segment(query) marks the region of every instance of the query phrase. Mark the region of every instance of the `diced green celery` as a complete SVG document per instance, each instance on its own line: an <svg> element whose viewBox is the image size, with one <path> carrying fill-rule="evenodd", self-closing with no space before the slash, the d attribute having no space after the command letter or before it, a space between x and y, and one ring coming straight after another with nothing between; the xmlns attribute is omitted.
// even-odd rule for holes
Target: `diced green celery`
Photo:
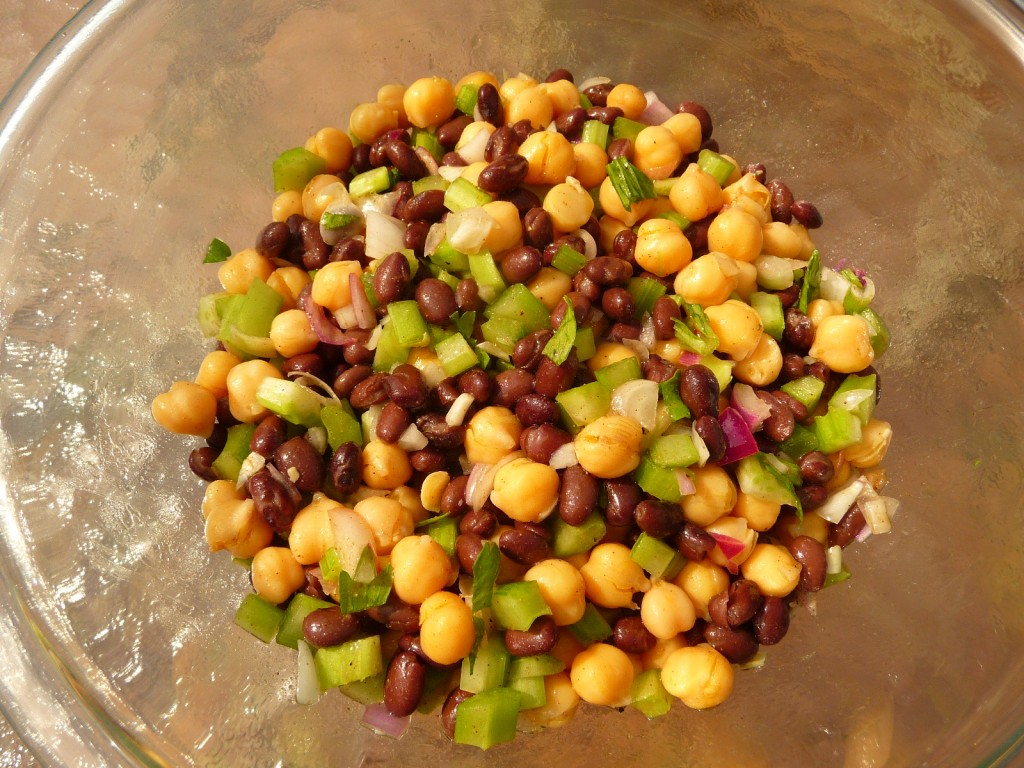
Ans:
<svg viewBox="0 0 1024 768"><path fill-rule="evenodd" d="M789 438L779 444L779 448L788 455L796 459L798 459L807 453L819 449L818 441L814 431L800 424L795 424L793 432Z"/></svg>
<svg viewBox="0 0 1024 768"><path fill-rule="evenodd" d="M675 211L669 210L657 214L652 218L661 218L666 219L676 224L679 228L679 229L684 231L690 226L691 222L685 217Z"/></svg>
<svg viewBox="0 0 1024 768"><path fill-rule="evenodd" d="M826 413L815 418L813 425L813 430L818 442L820 451L827 454L836 452L860 442L862 435L862 424L858 417L849 411L834 407L830 407Z"/></svg>
<svg viewBox="0 0 1024 768"><path fill-rule="evenodd" d="M391 320L390 325L393 329L397 340L400 345L407 347L423 346L429 342L429 337L427 325L420 311L418 303L414 300L404 300L389 302L387 310Z"/></svg>
<svg viewBox="0 0 1024 768"><path fill-rule="evenodd" d="M817 406L824 389L824 382L813 375L807 375L784 383L780 389L805 406L809 412L813 412Z"/></svg>
<svg viewBox="0 0 1024 768"><path fill-rule="evenodd" d="M876 358L882 356L888 349L890 342L890 336L888 328L883 319L874 309L869 307L862 310L856 314L864 319L868 324L871 344Z"/></svg>
<svg viewBox="0 0 1024 768"><path fill-rule="evenodd" d="M679 389L679 384L681 376L680 372L676 371L668 380L659 383L659 392L661 400L673 422L690 417L691 413L689 409L683 401Z"/></svg>
<svg viewBox="0 0 1024 768"><path fill-rule="evenodd" d="M369 678L384 671L379 634L349 641L340 645L317 649L313 658L321 690L323 691Z"/></svg>
<svg viewBox="0 0 1024 768"><path fill-rule="evenodd" d="M622 155L607 164L608 177L619 198L622 205L627 211L631 210L632 204L645 199L653 199L655 196L650 178L631 163Z"/></svg>
<svg viewBox="0 0 1024 768"><path fill-rule="evenodd" d="M511 659L510 655L505 645L501 632L491 632L485 636L474 651L461 662L460 688L473 693L477 693L506 685Z"/></svg>
<svg viewBox="0 0 1024 768"><path fill-rule="evenodd" d="M668 468L677 468L690 466L700 459L691 436L685 432L657 437L651 444L648 450L648 455L650 459L660 466Z"/></svg>
<svg viewBox="0 0 1024 768"><path fill-rule="evenodd" d="M754 260L754 264L757 270L757 282L759 286L768 290L785 290L794 284L794 264L793 260L771 255L761 255Z"/></svg>
<svg viewBox="0 0 1024 768"><path fill-rule="evenodd" d="M241 423L228 428L226 441L224 447L212 465L213 470L219 478L233 482L237 480L242 463L251 451L250 446L251 439L256 427L255 424Z"/></svg>
<svg viewBox="0 0 1024 768"><path fill-rule="evenodd" d="M453 213L470 208L482 206L493 201L493 197L463 177L458 177L445 189L444 204L445 208Z"/></svg>
<svg viewBox="0 0 1024 768"><path fill-rule="evenodd" d="M681 553L661 540L641 532L630 552L630 558L654 577L669 580L673 579L682 569L686 561Z"/></svg>
<svg viewBox="0 0 1024 768"><path fill-rule="evenodd" d="M658 179L653 181L654 190L657 197L669 197L672 188L678 180L679 176L675 176L664 179Z"/></svg>
<svg viewBox="0 0 1024 768"><path fill-rule="evenodd" d="M290 423L310 427L321 426L320 413L324 405L324 398L309 388L293 380L268 377L261 382L256 391L255 398L259 404L277 414Z"/></svg>
<svg viewBox="0 0 1024 768"><path fill-rule="evenodd" d="M445 191L451 183L439 175L431 175L412 181L412 191L414 196L426 191L435 190Z"/></svg>
<svg viewBox="0 0 1024 768"><path fill-rule="evenodd" d="M757 291L751 294L749 302L761 319L764 331L777 341L781 340L785 327L784 312L780 298L776 294Z"/></svg>
<svg viewBox="0 0 1024 768"><path fill-rule="evenodd" d="M447 376L455 376L478 365L479 359L473 348L461 334L455 333L434 345L434 350L444 371Z"/></svg>
<svg viewBox="0 0 1024 768"><path fill-rule="evenodd" d="M587 142L596 144L603 149L607 149L609 134L609 126L598 120L587 120L584 124L581 133L581 142Z"/></svg>
<svg viewBox="0 0 1024 768"><path fill-rule="evenodd" d="M799 507L799 501L789 480L770 464L764 454L758 453L740 459L736 467L736 478L741 491L758 499L796 507Z"/></svg>
<svg viewBox="0 0 1024 768"><path fill-rule="evenodd" d="M456 539L459 534L458 525L458 519L451 517L443 517L425 527L425 532L439 544L450 557L455 555L455 545Z"/></svg>
<svg viewBox="0 0 1024 768"><path fill-rule="evenodd" d="M642 378L643 374L639 361L636 357L631 355L594 371L595 379L602 384L610 391L625 382Z"/></svg>
<svg viewBox="0 0 1024 768"><path fill-rule="evenodd" d="M578 328L575 337L573 345L577 353L577 358L580 363L587 361L596 354L596 344L592 327L588 326L582 328Z"/></svg>
<svg viewBox="0 0 1024 768"><path fill-rule="evenodd" d="M282 296L271 288L260 277L255 277L243 299L229 303L222 319L218 337L228 349L236 353L242 358L257 357L271 358L277 354L269 335L271 324L279 311L283 300Z"/></svg>
<svg viewBox="0 0 1024 768"><path fill-rule="evenodd" d="M647 457L642 457L638 466L634 471L634 479L643 491L660 500L670 502L679 502L682 498L682 494L679 488L679 482L674 470L660 466Z"/></svg>
<svg viewBox="0 0 1024 768"><path fill-rule="evenodd" d="M844 311L848 314L855 314L868 308L875 296L875 285L870 279L861 280L851 268L842 269L841 274L851 285L843 300Z"/></svg>
<svg viewBox="0 0 1024 768"><path fill-rule="evenodd" d="M528 710L543 707L546 703L546 693L544 677L521 677L510 680L509 687L520 693L519 710Z"/></svg>
<svg viewBox="0 0 1024 768"><path fill-rule="evenodd" d="M736 167L733 163L728 160L718 153L708 149L702 149L698 155L698 166L704 171L713 177L718 182L720 186L724 186L732 174Z"/></svg>
<svg viewBox="0 0 1024 768"><path fill-rule="evenodd" d="M240 627L264 642L269 643L278 631L285 614L284 610L256 594L250 593L245 596L235 614L234 622Z"/></svg>
<svg viewBox="0 0 1024 768"><path fill-rule="evenodd" d="M479 85L468 83L462 86L456 95L455 102L456 109L467 115L472 117L477 104Z"/></svg>
<svg viewBox="0 0 1024 768"><path fill-rule="evenodd" d="M434 264L428 264L429 272L430 270L432 276L440 280L450 287L453 291L457 289L458 283L460 282L459 278L442 268ZM468 267L468 258L467 260L467 269Z"/></svg>
<svg viewBox="0 0 1024 768"><path fill-rule="evenodd" d="M559 517L552 516L552 550L555 557L565 558L588 551L606 536L607 528L603 515L596 511L588 516L581 525L575 526L567 523Z"/></svg>
<svg viewBox="0 0 1024 768"><path fill-rule="evenodd" d="M386 672L382 671L378 673L361 680L351 682L341 686L337 689L347 697L365 706L382 702L384 695L384 687L386 679Z"/></svg>
<svg viewBox="0 0 1024 768"><path fill-rule="evenodd" d="M528 656L512 657L509 673L509 680L533 677L543 677L560 672L565 668L565 664L560 660L548 654L537 654Z"/></svg>
<svg viewBox="0 0 1024 768"><path fill-rule="evenodd" d="M321 570L322 580L335 582L339 580L340 573L344 568L340 554L337 548L331 546L326 549L319 562L319 566Z"/></svg>
<svg viewBox="0 0 1024 768"><path fill-rule="evenodd" d="M623 117L619 117L614 120L612 127L612 135L613 139L618 139L622 138L629 139L631 143L634 142L638 134L648 126L637 121Z"/></svg>
<svg viewBox="0 0 1024 768"><path fill-rule="evenodd" d="M509 354L513 351L517 342L530 333L523 322L509 317L495 316L481 324L480 330L484 340L493 343Z"/></svg>
<svg viewBox="0 0 1024 768"><path fill-rule="evenodd" d="M550 327L550 313L546 306L537 299L524 284L516 283L504 290L484 311L485 317L506 317L515 319L524 323L528 333Z"/></svg>
<svg viewBox="0 0 1024 768"><path fill-rule="evenodd" d="M380 372L390 372L396 365L407 362L410 349L399 341L392 322L389 322L383 325L375 352L372 370Z"/></svg>
<svg viewBox="0 0 1024 768"><path fill-rule="evenodd" d="M538 617L551 614L551 609L544 600L537 583L532 581L506 583L496 586L492 598L491 609L493 617L500 628L524 631L528 629Z"/></svg>
<svg viewBox="0 0 1024 768"><path fill-rule="evenodd" d="M491 253L484 252L476 254L470 254L468 257L470 273L477 283L482 296L490 294L492 300L506 290L506 285L498 267Z"/></svg>
<svg viewBox="0 0 1024 768"><path fill-rule="evenodd" d="M284 612L283 620L277 633L276 642L292 649L297 649L298 640L303 638L303 622L306 616L316 610L326 608L339 608L335 604L300 593L296 593L289 602Z"/></svg>
<svg viewBox="0 0 1024 768"><path fill-rule="evenodd" d="M382 166L359 174L354 177L349 184L348 190L351 197L356 198L374 194L384 193L393 185L394 179L387 166Z"/></svg>
<svg viewBox="0 0 1024 768"><path fill-rule="evenodd" d="M444 148L435 134L429 130L420 128L415 128L412 133L412 147L421 147L428 151L438 164L442 159L445 152ZM421 187L417 192L416 181L413 181L413 195L417 194L429 187ZM437 176L429 176L423 178L430 179L440 179L443 177Z"/></svg>
<svg viewBox="0 0 1024 768"><path fill-rule="evenodd" d="M569 625L569 629L579 642L585 646L605 640L612 635L612 629L607 621L592 603L587 602L583 616L576 624Z"/></svg>
<svg viewBox="0 0 1024 768"><path fill-rule="evenodd" d="M551 266L571 276L574 275L586 265L586 256L570 246L564 244L559 247L551 261Z"/></svg>
<svg viewBox="0 0 1024 768"><path fill-rule="evenodd" d="M635 317L640 318L643 314L653 312L654 303L667 292L666 287L659 282L650 278L642 277L631 277L627 283L627 289L633 299L635 308Z"/></svg>
<svg viewBox="0 0 1024 768"><path fill-rule="evenodd" d="M320 419L328 434L328 443L334 452L343 444L351 442L362 448L363 443L361 426L358 420L351 413L341 406L331 404L323 407L320 412Z"/></svg>
<svg viewBox="0 0 1024 768"><path fill-rule="evenodd" d="M231 257L232 253L230 247L222 240L214 237L209 245L203 261L204 264L224 262Z"/></svg>
<svg viewBox="0 0 1024 768"><path fill-rule="evenodd" d="M563 420L570 430L575 431L591 423L608 412L611 402L611 390L599 380L562 391L555 398L563 416Z"/></svg>
<svg viewBox="0 0 1024 768"><path fill-rule="evenodd" d="M295 190L302 190L313 177L324 172L326 165L326 160L300 146L283 152L274 160L272 169L275 193L279 194L286 191Z"/></svg>
<svg viewBox="0 0 1024 768"><path fill-rule="evenodd" d="M838 407L850 411L860 419L862 425L866 425L873 414L876 401L877 378L875 374L860 376L851 374L846 376L830 399L828 408Z"/></svg>
<svg viewBox="0 0 1024 768"><path fill-rule="evenodd" d="M802 312L806 312L808 307L809 302L818 296L820 289L821 259L819 251L815 249L808 260L801 283L801 289L797 305L797 309Z"/></svg>
<svg viewBox="0 0 1024 768"><path fill-rule="evenodd" d="M455 731L454 738L455 743L475 746L484 750L498 744L512 741L515 737L521 694L516 690L509 688L494 688L471 697L460 703L456 711Z"/></svg>
<svg viewBox="0 0 1024 768"><path fill-rule="evenodd" d="M702 307L698 304L693 304L682 301L682 307L685 317L674 319L675 336L684 348L706 357L711 356L718 346L719 340L705 314Z"/></svg>
<svg viewBox="0 0 1024 768"><path fill-rule="evenodd" d="M642 713L646 718L651 719L665 715L671 710L672 696L667 692L662 683L660 670L652 668L645 670L635 677L631 687L631 705Z"/></svg>
<svg viewBox="0 0 1024 768"><path fill-rule="evenodd" d="M466 254L455 249L447 239L444 239L428 257L430 262L450 272L457 273L464 273L469 271L469 260Z"/></svg>
<svg viewBox="0 0 1024 768"><path fill-rule="evenodd" d="M225 292L204 295L199 301L197 317L200 329L205 337L212 338L218 336L221 325L221 319L227 306L231 303L232 295ZM243 297L237 297L240 301Z"/></svg>

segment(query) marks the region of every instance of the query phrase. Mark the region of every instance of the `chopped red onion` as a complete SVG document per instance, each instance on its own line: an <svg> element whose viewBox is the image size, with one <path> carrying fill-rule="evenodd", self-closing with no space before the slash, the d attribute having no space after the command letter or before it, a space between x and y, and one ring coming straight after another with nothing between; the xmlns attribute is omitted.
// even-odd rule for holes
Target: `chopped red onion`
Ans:
<svg viewBox="0 0 1024 768"><path fill-rule="evenodd" d="M757 453L758 449L756 441L744 417L735 408L727 407L720 412L719 421L726 440L726 451L720 463L727 464Z"/></svg>
<svg viewBox="0 0 1024 768"><path fill-rule="evenodd" d="M701 356L695 352L691 351L684 351L679 358L679 363L684 366L696 365L701 363Z"/></svg>
<svg viewBox="0 0 1024 768"><path fill-rule="evenodd" d="M681 495L685 496L693 494L697 491L692 477L682 468L674 470L676 477L679 490Z"/></svg>
<svg viewBox="0 0 1024 768"><path fill-rule="evenodd" d="M647 101L647 106L640 116L638 121L647 125L660 125L673 116L674 112L660 100L654 91L648 91L644 94Z"/></svg>
<svg viewBox="0 0 1024 768"><path fill-rule="evenodd" d="M733 384L731 402L733 407L743 417L751 431L756 431L770 415L770 406L758 397L750 385L741 382L737 382Z"/></svg>
<svg viewBox="0 0 1024 768"><path fill-rule="evenodd" d="M576 452L574 443L570 441L560 446L552 452L548 462L551 467L557 470L567 468L578 464L578 458Z"/></svg>
<svg viewBox="0 0 1024 768"><path fill-rule="evenodd" d="M390 713L384 704L376 703L367 706L362 719L362 723L374 731L397 739L402 737L408 729L411 721L411 716L398 717Z"/></svg>
<svg viewBox="0 0 1024 768"><path fill-rule="evenodd" d="M731 561L736 556L742 554L746 547L743 541L727 535L709 531L710 535L715 539L717 545L726 559Z"/></svg>
<svg viewBox="0 0 1024 768"><path fill-rule="evenodd" d="M354 344L358 341L357 337L344 331L332 322L325 308L318 305L311 298L311 284L303 288L298 298L299 305L305 311L310 322L311 327L321 342L335 346L346 346Z"/></svg>
<svg viewBox="0 0 1024 768"><path fill-rule="evenodd" d="M350 272L348 278L353 310L358 327L368 330L374 328L377 324L377 318L365 292L365 288L359 275Z"/></svg>

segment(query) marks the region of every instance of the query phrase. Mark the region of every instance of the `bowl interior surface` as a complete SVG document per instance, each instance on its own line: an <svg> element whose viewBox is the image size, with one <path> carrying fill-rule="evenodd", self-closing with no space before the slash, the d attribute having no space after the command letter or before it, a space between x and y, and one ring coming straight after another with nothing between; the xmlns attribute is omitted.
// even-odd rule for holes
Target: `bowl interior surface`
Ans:
<svg viewBox="0 0 1024 768"><path fill-rule="evenodd" d="M67 30L68 45L49 48L3 107L0 147L0 564L5 587L0 593L0 705L45 765L392 765L613 765L721 765L916 766L1004 764L1016 750L1024 720L1024 533L1019 523L1024 480L1021 337L1024 300L1021 199L1024 182L1024 44L1020 13L1007 4L866 0L841 7L828 2L566 2L276 2L208 4L186 1L91 3ZM852 579L819 595L816 617L798 609L788 636L761 670L739 673L733 698L712 712L684 711L649 722L638 713L586 709L558 732L525 735L485 754L447 744L431 717L418 717L402 741L375 736L359 725L360 707L334 692L308 708L294 704L294 652L250 639L231 620L249 586L245 570L206 548L199 509L203 486L184 466L192 442L166 434L150 419L149 401L176 379L190 379L207 346L194 321L197 299L215 288L214 269L199 264L211 236L244 248L270 217L272 158L325 125L339 125L382 84L438 73L454 80L475 69L543 77L556 66L652 88L668 103L700 100L715 117L714 137L742 164L758 161L825 213L814 239L828 263L846 259L872 275L895 342L878 365L884 391L878 414L894 424L887 493L902 499L894 533L848 549Z"/></svg>

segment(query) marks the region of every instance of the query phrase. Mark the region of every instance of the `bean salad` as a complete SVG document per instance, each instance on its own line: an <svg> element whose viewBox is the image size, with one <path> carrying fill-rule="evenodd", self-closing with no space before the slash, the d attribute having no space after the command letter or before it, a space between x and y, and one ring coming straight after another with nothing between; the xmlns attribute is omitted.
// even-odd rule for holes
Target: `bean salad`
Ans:
<svg viewBox="0 0 1024 768"><path fill-rule="evenodd" d="M694 710L716 707L731 695L736 670L760 666L801 607L813 615L818 592L850 577L842 550L890 528L897 501L881 494L892 426L874 415L881 387L874 363L890 344L871 278L842 257L827 266L812 239L823 215L759 162L744 163L720 149L707 108L688 100L671 109L652 91L599 76L580 82L560 68L542 80L474 71L455 83L438 75L386 86L351 112L346 130L327 126L274 160L271 221L240 251L215 238L205 255L221 286L199 302L199 324L212 343L193 381L178 381L152 401L153 416L164 429L204 439L188 456L189 468L207 484L202 506L207 544L249 568L253 592L243 597L234 620L255 637L296 649L298 703L311 704L335 688L365 705L364 723L382 733L400 737L414 712L436 712L453 741L486 749L528 730L566 723L581 704L636 708L650 719L668 713L676 699Z"/></svg>

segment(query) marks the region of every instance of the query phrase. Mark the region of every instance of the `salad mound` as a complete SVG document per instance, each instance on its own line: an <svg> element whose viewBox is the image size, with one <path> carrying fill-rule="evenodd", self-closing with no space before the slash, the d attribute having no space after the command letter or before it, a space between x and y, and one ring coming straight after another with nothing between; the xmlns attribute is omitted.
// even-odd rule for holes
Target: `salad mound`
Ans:
<svg viewBox="0 0 1024 768"><path fill-rule="evenodd" d="M454 741L486 749L526 730L565 723L581 704L636 708L650 719L668 713L675 699L696 710L717 706L731 695L736 669L760 666L801 605L813 614L818 591L849 578L843 548L889 530L896 502L880 494L892 426L874 415L881 388L874 362L889 346L888 328L873 307L875 283L843 257L828 267L812 240L823 216L759 163L744 164L719 149L708 110L689 100L672 110L653 92L598 76L577 85L568 70L556 70L542 82L523 73L500 81L489 72L387 85L352 111L346 131L327 127L274 160L272 219L242 251L214 239L204 261L215 265L221 289L200 299L199 324L213 343L192 382L177 382L153 400L153 416L165 429L205 439L187 458L191 471L208 483L202 505L207 544L249 567L253 591L242 600L235 621L258 638L297 650L297 701L309 704L334 688L366 705L364 723L400 737L414 712L435 712Z"/></svg>

